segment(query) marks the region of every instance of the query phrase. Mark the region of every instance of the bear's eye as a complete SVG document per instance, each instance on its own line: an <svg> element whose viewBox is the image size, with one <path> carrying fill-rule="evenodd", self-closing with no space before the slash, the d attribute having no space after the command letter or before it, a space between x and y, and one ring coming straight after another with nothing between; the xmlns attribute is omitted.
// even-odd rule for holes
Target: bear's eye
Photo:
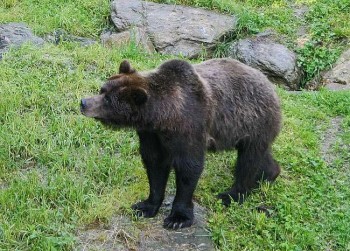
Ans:
<svg viewBox="0 0 350 251"><path fill-rule="evenodd" d="M109 96L105 96L104 98L104 102L106 105L110 105L111 103L111 98Z"/></svg>

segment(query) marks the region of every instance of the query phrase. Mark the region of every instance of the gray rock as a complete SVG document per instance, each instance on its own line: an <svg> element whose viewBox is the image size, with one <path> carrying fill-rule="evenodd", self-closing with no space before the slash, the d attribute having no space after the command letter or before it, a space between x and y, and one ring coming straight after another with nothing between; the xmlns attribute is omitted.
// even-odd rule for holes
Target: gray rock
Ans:
<svg viewBox="0 0 350 251"><path fill-rule="evenodd" d="M11 47L18 47L22 45L24 43L29 42L36 45L41 45L45 42L42 38L35 36L32 32L25 24L21 23L10 23L6 24L1 24L0 27L0 60L1 58L3 53L4 53Z"/></svg>
<svg viewBox="0 0 350 251"><path fill-rule="evenodd" d="M329 72L325 73L322 79L323 84L329 89L332 90L345 90L350 89L350 49L349 49L342 54L338 60L335 65Z"/></svg>
<svg viewBox="0 0 350 251"><path fill-rule="evenodd" d="M273 41L267 37L263 36L257 36L252 38L243 39L233 43L230 47L228 52L229 56L260 70L269 78L271 82L284 87L289 90L295 90L299 89L302 73L297 64L296 54L284 46Z"/></svg>
<svg viewBox="0 0 350 251"><path fill-rule="evenodd" d="M175 5L159 4L137 0L114 0L111 5L112 12L111 17L116 27L119 32L128 30L132 27L144 28L148 36L152 42L156 50L162 53L177 55L183 55L192 58L197 56L205 49L209 54L214 49L216 44L226 35L230 34L235 28L237 20L234 16L228 16L201 9Z"/></svg>
<svg viewBox="0 0 350 251"><path fill-rule="evenodd" d="M101 34L100 38L103 45L108 46L120 46L132 42L136 43L136 45L141 47L150 53L155 52L155 49L147 34L146 33L145 28L133 27L128 30L121 32L117 33L109 31L107 31Z"/></svg>
<svg viewBox="0 0 350 251"><path fill-rule="evenodd" d="M76 36L70 34L64 30L60 29L58 29L54 31L52 35L49 35L44 38L49 42L56 44L56 45L62 42L76 42L80 44L82 46L89 46L95 44L96 42L95 40L88 38Z"/></svg>

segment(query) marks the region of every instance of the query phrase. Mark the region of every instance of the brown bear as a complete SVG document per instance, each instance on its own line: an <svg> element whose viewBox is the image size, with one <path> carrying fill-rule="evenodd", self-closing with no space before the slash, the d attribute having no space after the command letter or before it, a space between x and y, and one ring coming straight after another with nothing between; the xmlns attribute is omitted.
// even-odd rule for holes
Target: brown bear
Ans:
<svg viewBox="0 0 350 251"><path fill-rule="evenodd" d="M174 167L176 178L176 193L170 214L164 221L164 227L173 229L187 227L192 224L194 218L192 197L203 168L206 149L215 151L236 149L238 153L235 169L235 182L229 190L218 195L224 205L229 205L231 201L243 202L244 198L261 180L274 181L281 171L271 154L271 145L280 131L281 115L279 100L275 92L274 87L262 73L244 64L232 59L214 59L193 65L185 61L176 59L165 62L156 69L148 72L137 72L126 60L121 63L118 74L109 78L102 87L99 94L81 101L81 111L85 116L94 118L109 126L117 127L130 127L136 129L140 143L140 151L149 181L149 198L131 206L139 216L152 217L156 215L162 203L170 170Z"/></svg>

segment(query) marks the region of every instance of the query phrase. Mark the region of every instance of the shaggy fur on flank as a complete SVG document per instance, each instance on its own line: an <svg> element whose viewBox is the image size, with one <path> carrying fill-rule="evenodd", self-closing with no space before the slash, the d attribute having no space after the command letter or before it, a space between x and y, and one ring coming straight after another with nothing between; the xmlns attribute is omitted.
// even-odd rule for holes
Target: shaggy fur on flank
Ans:
<svg viewBox="0 0 350 251"><path fill-rule="evenodd" d="M203 168L206 150L216 151L232 149L239 151L235 168L235 182L230 189L218 195L225 205L229 205L231 200L242 202L252 189L257 187L260 180L274 181L280 173L280 167L271 155L271 145L280 131L281 115L279 100L273 86L261 72L232 59L213 59L194 65L182 60L171 60L164 63L154 70L147 72L138 72L132 68L128 61L123 61L120 66L118 75L112 76L102 87L99 95L81 100L81 111L85 116L94 118L105 124L117 127L131 127L137 130L140 142L140 152L148 175L150 191L147 199L131 206L140 216L151 217L156 215L163 200L167 181L171 168L175 169L177 190L171 213L164 221L164 227L175 229L189 226L194 222L192 197Z"/></svg>

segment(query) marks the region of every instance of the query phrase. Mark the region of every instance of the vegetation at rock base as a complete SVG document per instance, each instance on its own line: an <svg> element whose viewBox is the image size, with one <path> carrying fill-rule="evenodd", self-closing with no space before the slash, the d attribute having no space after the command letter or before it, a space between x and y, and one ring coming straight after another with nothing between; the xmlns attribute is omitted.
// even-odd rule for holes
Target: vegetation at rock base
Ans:
<svg viewBox="0 0 350 251"><path fill-rule="evenodd" d="M138 152L138 144L135 132L126 130L109 131L99 124L80 115L79 99L96 92L103 81L116 71L121 60L127 57L138 70L152 69L170 57L157 54L146 54L133 44L113 49L105 48L98 44L88 47L81 47L76 43L64 42L57 46L48 43L39 49L27 44L17 50L13 49L4 55L0 63L0 250L73 250L77 242L76 232L78 227L99 223L106 225L113 214L124 214L131 217L130 205L140 197L147 195L147 180ZM282 133L274 145L274 152L283 169L281 176L274 184L264 184L242 205L234 204L228 208L223 208L214 196L231 185L235 156L230 152L207 155L206 167L196 191L195 199L209 210L209 224L211 235L219 250L350 250L350 105L350 92L304 92L297 95L278 89L282 102L284 118ZM343 48L344 41L350 37L349 4L348 0L291 1L254 0L241 1L182 0L166 2L204 7L226 13L234 13L240 17L239 38L271 28L286 36L286 42L294 49L298 27L305 25L310 38L309 43L299 49L300 63L306 71L307 81L333 63ZM13 22L25 22L39 35L43 36L58 28L63 28L70 33L79 36L98 37L102 29L108 26L109 1L95 0L49 0L5 0L0 3L0 23ZM332 163L327 163L323 160L322 145L327 139L329 129L334 118L341 119L340 130L333 133L337 136L328 153L334 156ZM302 20L293 15L294 6L307 6L309 10ZM142 228L148 220L134 221L135 227ZM174 193L173 176L169 183L168 192ZM267 213L257 211L256 207L264 207Z"/></svg>

